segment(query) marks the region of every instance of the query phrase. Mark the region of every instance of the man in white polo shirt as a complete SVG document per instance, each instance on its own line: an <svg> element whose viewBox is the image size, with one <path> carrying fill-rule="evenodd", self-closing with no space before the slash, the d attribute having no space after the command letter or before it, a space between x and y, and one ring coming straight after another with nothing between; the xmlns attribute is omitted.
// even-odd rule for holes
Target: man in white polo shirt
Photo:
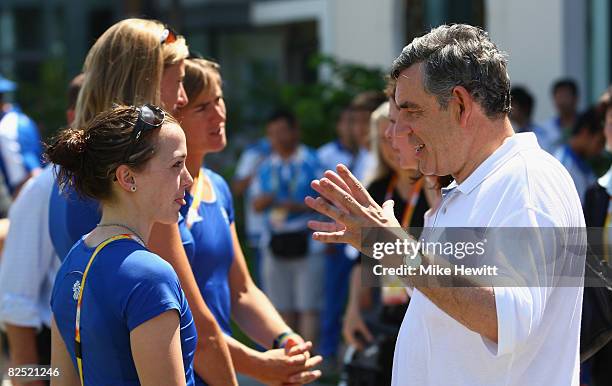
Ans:
<svg viewBox="0 0 612 386"><path fill-rule="evenodd" d="M438 209L426 220L433 229L444 227L532 227L585 228L579 196L569 175L560 163L540 148L533 133L515 134L508 117L510 84L504 56L481 29L466 25L440 26L407 45L393 64L391 75L397 82L395 98L401 110L392 137L400 156L415 152L420 162L420 170L427 175L451 175L456 179L448 188ZM392 385L463 385L468 386L579 385L579 336L583 287L549 286L438 288L416 285L396 343ZM310 222L314 239L326 242L345 242L361 249L360 230L367 227L400 227L393 215L393 202L377 205L345 167L339 165L337 174L328 171L323 179L313 181L313 186L324 198L306 198L306 204L333 219L335 223ZM520 263L525 256L505 256ZM428 256L422 256L423 262L428 264Z"/></svg>

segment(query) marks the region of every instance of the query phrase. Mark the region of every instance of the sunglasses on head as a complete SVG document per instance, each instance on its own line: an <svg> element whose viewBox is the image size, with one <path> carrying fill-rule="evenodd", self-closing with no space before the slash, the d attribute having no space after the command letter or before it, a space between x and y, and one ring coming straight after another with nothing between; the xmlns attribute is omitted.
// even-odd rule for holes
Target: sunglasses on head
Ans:
<svg viewBox="0 0 612 386"><path fill-rule="evenodd" d="M146 131L159 128L162 125L165 118L165 112L159 107L150 104L146 104L135 108L138 112L138 117L133 129L131 137L131 141L124 157L124 161L127 162L133 151L135 145L143 133Z"/></svg>
<svg viewBox="0 0 612 386"><path fill-rule="evenodd" d="M167 26L165 26L165 28L162 33L160 40L161 45L166 44L170 44L176 42L178 39L178 34L171 27Z"/></svg>

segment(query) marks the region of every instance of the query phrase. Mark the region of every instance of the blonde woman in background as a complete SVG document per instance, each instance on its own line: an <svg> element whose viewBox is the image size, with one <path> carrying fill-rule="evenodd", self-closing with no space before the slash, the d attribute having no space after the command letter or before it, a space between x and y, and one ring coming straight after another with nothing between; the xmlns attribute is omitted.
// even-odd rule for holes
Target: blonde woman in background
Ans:
<svg viewBox="0 0 612 386"><path fill-rule="evenodd" d="M84 83L77 102L74 127L85 127L97 113L111 108L113 104L140 105L147 103L158 105L171 112L188 103L182 83L184 75L184 60L189 54L185 39L158 21L138 19L126 19L115 24L102 34L88 53L83 70L85 74ZM219 327L202 298L186 257L181 236L181 224L157 224L153 227L147 246L150 250L168 261L175 269L192 311L199 338L195 355L194 368L196 373L212 385L233 385L237 383L228 350ZM72 189L61 193L56 185L50 200L51 238L58 255L63 259L75 242L96 227L100 220L99 203L94 200L82 198ZM185 237L185 243L190 243L189 239Z"/></svg>
<svg viewBox="0 0 612 386"><path fill-rule="evenodd" d="M367 177L365 184L370 195L380 204L390 199L395 201L394 209L396 218L400 219L402 227L416 229L424 227L424 215L429 208L435 206L439 200L439 187L434 180L427 179L419 172L417 158L400 160L398 153L392 148L391 139L385 134L396 121L399 110L393 100L394 88L390 85L389 99L371 114L371 150L375 157L376 165ZM379 348L379 362L381 373L371 374L378 384L390 384L394 346L397 333L393 336L372 332L364 320L364 313L368 314L375 323L389 326L398 330L409 302L409 297L401 282L384 282L382 288L371 288L361 285L362 268L358 261L351 274L349 297L343 325L343 336L348 344L358 350L362 350L371 344L377 344Z"/></svg>

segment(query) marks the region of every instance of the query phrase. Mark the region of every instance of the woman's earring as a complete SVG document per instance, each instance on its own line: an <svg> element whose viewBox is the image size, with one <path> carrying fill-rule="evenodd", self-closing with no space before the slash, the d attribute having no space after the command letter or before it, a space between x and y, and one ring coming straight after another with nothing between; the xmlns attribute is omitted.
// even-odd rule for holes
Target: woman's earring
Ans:
<svg viewBox="0 0 612 386"><path fill-rule="evenodd" d="M134 192L136 192L137 189L135 185L132 185L131 187L131 191Z"/></svg>

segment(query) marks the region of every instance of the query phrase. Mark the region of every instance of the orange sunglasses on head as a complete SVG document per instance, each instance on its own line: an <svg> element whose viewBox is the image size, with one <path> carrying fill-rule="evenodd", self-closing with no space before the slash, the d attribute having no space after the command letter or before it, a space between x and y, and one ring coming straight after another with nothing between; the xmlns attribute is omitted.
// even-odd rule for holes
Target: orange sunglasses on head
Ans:
<svg viewBox="0 0 612 386"><path fill-rule="evenodd" d="M177 41L178 39L178 35L173 29L168 26L165 26L165 28L161 35L160 42L163 46L164 43L169 44Z"/></svg>

